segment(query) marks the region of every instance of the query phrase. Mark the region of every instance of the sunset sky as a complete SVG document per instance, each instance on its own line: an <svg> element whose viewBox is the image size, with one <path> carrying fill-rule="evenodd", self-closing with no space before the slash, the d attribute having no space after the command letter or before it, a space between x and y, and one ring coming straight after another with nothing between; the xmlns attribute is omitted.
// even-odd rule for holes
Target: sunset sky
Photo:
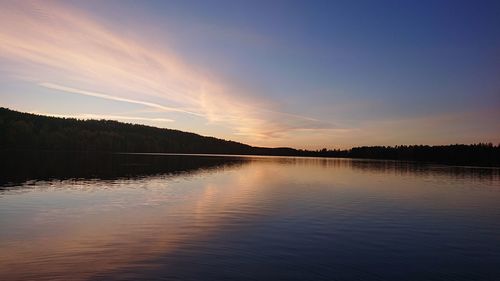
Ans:
<svg viewBox="0 0 500 281"><path fill-rule="evenodd" d="M500 142L500 1L184 1L0 1L0 106L44 115L115 120L183 130L263 146L290 146L298 148L345 148L362 145L430 144Z"/></svg>

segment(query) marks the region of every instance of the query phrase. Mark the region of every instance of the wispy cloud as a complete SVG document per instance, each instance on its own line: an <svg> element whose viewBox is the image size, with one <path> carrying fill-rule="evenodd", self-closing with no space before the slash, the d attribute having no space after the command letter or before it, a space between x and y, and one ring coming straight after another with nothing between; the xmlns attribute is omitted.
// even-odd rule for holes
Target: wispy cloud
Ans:
<svg viewBox="0 0 500 281"><path fill-rule="evenodd" d="M43 83L38 84L43 87L51 89L65 92L101 98L111 100L124 102L142 105L158 109L165 111L169 111L180 112L194 115L201 116L201 114L180 109L171 107L164 106L156 103L148 102L144 101L125 98L118 97L100 93L87 91L73 88L55 84L46 82L41 82Z"/></svg>
<svg viewBox="0 0 500 281"><path fill-rule="evenodd" d="M148 42L142 39L128 37L79 10L57 2L14 2L3 3L0 12L0 59L8 63L8 68L3 68L6 72L46 88L62 92L124 102L152 108L169 113L173 112L203 118L211 124L221 124L235 134L250 136L255 139L282 137L296 130L319 129L334 128L331 124L314 119L282 112L274 108L271 101L257 100L245 89L239 89L226 81L218 81L215 75L200 71L198 67L186 64L182 57L156 42Z"/></svg>
<svg viewBox="0 0 500 281"><path fill-rule="evenodd" d="M162 122L174 122L174 120L166 118L151 118L135 116L112 115L102 114L90 114L92 113L84 114L58 114L43 112L32 111L31 113L41 115L57 117L66 118L84 119L85 120L94 119L98 120L103 119L109 120L128 121L141 121Z"/></svg>

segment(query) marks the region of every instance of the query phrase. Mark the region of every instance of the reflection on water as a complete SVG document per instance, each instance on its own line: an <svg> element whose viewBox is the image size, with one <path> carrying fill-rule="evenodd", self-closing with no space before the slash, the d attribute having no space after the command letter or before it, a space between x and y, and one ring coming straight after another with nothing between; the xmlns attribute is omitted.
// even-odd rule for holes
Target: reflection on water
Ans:
<svg viewBox="0 0 500 281"><path fill-rule="evenodd" d="M0 198L0 280L128 280L132 279L195 280L434 280L500 280L500 171L496 169L436 166L406 162L307 158L146 155L54 155L47 152L10 157L10 169L2 171Z"/></svg>
<svg viewBox="0 0 500 281"><path fill-rule="evenodd" d="M123 154L80 152L14 151L2 151L0 155L4 163L8 163L0 172L0 186L18 185L26 180L77 179L114 179L124 177L138 177L159 174L173 174L189 172L197 170L215 168L226 165L235 165L242 162L244 158L236 157L193 157L187 158L180 155L171 155L167 156L156 154Z"/></svg>

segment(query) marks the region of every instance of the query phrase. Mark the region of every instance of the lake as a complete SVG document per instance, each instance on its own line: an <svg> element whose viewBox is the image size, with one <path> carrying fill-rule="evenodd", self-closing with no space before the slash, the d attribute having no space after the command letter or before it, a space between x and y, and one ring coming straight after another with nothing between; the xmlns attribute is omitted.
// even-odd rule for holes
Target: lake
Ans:
<svg viewBox="0 0 500 281"><path fill-rule="evenodd" d="M500 280L500 170L495 168L458 167L406 162L345 159L141 154L94 154L34 152L4 152L0 183L0 280Z"/></svg>

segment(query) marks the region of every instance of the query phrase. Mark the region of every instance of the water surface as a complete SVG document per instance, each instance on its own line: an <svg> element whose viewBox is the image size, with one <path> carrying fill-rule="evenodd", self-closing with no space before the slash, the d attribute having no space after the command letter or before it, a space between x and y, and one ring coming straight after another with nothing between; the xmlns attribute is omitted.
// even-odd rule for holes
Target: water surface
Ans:
<svg viewBox="0 0 500 281"><path fill-rule="evenodd" d="M0 173L0 280L321 280L500 280L500 171L495 169L443 166L406 162L339 159L263 157L152 155L102 155L45 153L16 155L6 156L10 165Z"/></svg>

